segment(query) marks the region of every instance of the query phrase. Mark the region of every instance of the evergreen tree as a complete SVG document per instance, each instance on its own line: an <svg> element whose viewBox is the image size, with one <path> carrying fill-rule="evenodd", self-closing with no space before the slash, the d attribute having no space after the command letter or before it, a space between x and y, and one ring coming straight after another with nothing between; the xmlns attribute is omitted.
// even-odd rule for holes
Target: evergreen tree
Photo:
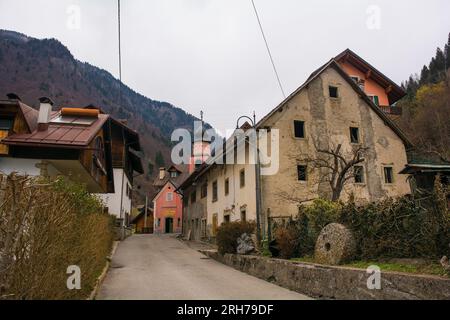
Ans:
<svg viewBox="0 0 450 320"><path fill-rule="evenodd" d="M424 66L421 72L420 79L420 85L424 85L424 84L428 83L430 75L430 72L427 66Z"/></svg>
<svg viewBox="0 0 450 320"><path fill-rule="evenodd" d="M147 174L148 176L152 176L154 171L154 167L153 162L152 164L149 160L148 165L148 170Z"/></svg>
<svg viewBox="0 0 450 320"><path fill-rule="evenodd" d="M164 167L165 165L165 161L163 156L161 152L162 151L158 151L155 158L155 164L159 167Z"/></svg>

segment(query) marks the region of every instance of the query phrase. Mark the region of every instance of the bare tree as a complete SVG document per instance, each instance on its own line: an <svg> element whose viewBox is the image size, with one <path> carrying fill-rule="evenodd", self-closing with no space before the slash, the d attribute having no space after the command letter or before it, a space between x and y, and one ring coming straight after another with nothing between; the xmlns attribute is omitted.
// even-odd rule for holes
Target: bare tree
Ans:
<svg viewBox="0 0 450 320"><path fill-rule="evenodd" d="M352 146L352 151L345 154L341 144L339 144L335 147L331 147L324 149L316 147L317 155L316 157L310 157L308 156L302 160L315 169L324 169L325 173L320 178L321 182L328 182L332 192L331 201L338 201L340 198L345 185L351 180L355 178L358 173L355 167L365 161L365 155L368 149L360 145Z"/></svg>
<svg viewBox="0 0 450 320"><path fill-rule="evenodd" d="M331 201L338 201L340 198L345 186L359 174L360 174L355 166L364 162L368 149L360 145L352 145L352 150L345 152L342 144L320 147L314 143L316 153L303 154L297 151L290 157L298 163L306 164L308 171L315 170L320 170L319 178L317 182L319 184L325 183L329 184L331 191ZM296 192L296 188L291 188L291 192L284 191L276 193L278 197L283 200L293 202L300 204L314 200L313 198L308 198L302 199L297 196Z"/></svg>

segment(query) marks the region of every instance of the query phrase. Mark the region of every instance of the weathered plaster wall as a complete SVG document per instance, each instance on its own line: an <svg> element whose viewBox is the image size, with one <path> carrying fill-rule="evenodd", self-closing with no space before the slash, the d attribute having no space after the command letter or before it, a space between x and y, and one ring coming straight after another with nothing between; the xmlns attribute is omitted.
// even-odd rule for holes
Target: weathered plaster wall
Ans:
<svg viewBox="0 0 450 320"><path fill-rule="evenodd" d="M308 181L304 182L298 181L297 174L297 165L302 163L300 154L317 155L315 145L323 148L342 144L344 152L350 153L354 146L350 142L350 127L358 127L360 132L360 140L364 146L370 148L364 164L364 184L349 183L342 194L342 199L346 201L351 193L355 194L356 200L361 202L378 200L386 196L400 196L411 192L406 177L398 174L407 162L405 147L401 140L383 121L340 75L332 67L328 69L290 100L283 108L268 119L263 125L280 131L280 169L277 175L263 177L262 191L263 195L263 214L274 216L295 216L298 212L298 205L286 199L285 195L302 200L315 199L318 195L324 197L329 196L331 191L328 182L321 182L320 176L325 173L318 170L309 171ZM294 120L305 121L305 139L299 139L294 137ZM384 183L383 165L394 167L394 183L390 185ZM330 84L339 88L339 98L329 98L328 88Z"/></svg>
<svg viewBox="0 0 450 320"><path fill-rule="evenodd" d="M367 281L370 275L365 270L303 263L296 263L285 260L270 259L256 256L229 255L221 256L215 251L201 251L207 256L238 270L286 288L315 298L347 300L433 300L450 300L450 279L432 276L413 275L393 272L381 272L381 290L370 290L367 286Z"/></svg>

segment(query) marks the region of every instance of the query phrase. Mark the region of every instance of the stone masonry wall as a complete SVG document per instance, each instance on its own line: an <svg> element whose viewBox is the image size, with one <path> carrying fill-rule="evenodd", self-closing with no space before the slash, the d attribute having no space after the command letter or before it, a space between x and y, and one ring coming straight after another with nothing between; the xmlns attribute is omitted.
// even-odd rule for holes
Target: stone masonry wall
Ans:
<svg viewBox="0 0 450 320"><path fill-rule="evenodd" d="M412 275L393 272L381 272L381 290L368 290L367 285L367 280L370 275L365 270L341 267L336 267L305 263L296 263L284 260L272 259L255 256L228 255L223 256L214 251L201 251L207 256L238 270L280 286L315 298L349 300L369 300L374 299L401 300L405 299L410 300L450 300L450 279L432 276Z"/></svg>

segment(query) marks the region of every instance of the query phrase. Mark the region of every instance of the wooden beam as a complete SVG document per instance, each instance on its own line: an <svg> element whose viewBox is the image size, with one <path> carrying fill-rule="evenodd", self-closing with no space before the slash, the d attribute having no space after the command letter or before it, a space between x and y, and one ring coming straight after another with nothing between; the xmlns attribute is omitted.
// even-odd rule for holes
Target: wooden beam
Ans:
<svg viewBox="0 0 450 320"><path fill-rule="evenodd" d="M386 89L386 93L389 94L391 91L392 93L393 88L392 85L389 85Z"/></svg>

